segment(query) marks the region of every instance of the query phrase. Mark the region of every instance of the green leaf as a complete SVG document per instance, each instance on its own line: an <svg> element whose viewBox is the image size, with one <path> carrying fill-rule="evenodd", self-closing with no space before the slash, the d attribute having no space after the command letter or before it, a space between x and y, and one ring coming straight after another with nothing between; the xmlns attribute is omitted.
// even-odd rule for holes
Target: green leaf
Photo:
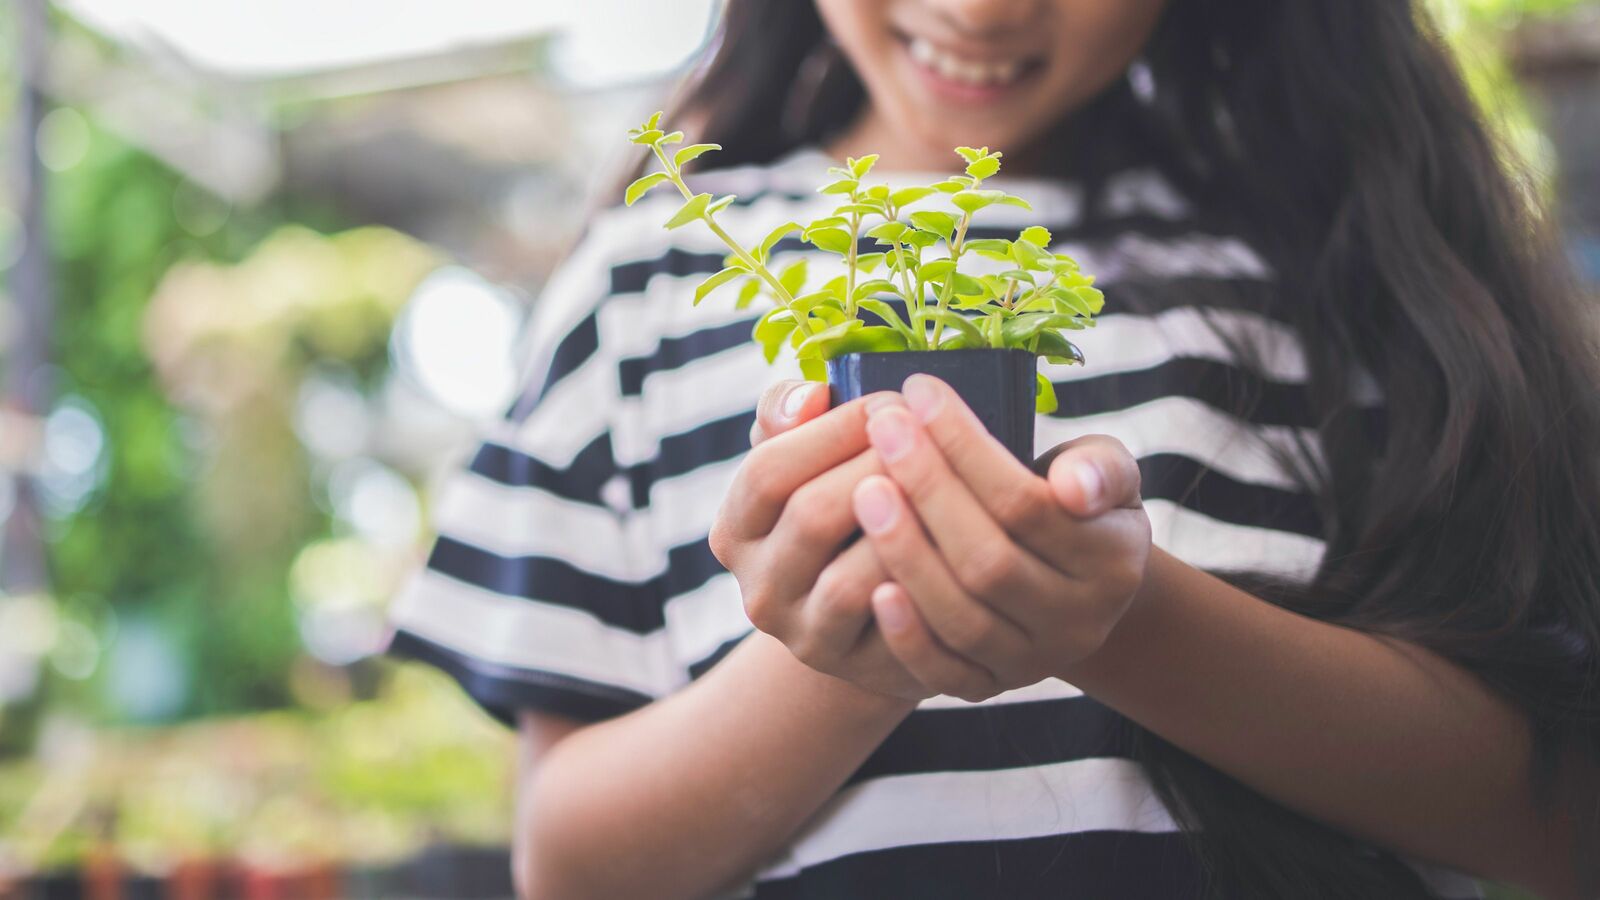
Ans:
<svg viewBox="0 0 1600 900"><path fill-rule="evenodd" d="M1091 315L1098 315L1104 308L1104 293L1095 288L1086 286L1077 286L1070 288L1072 293L1083 301L1089 308Z"/></svg>
<svg viewBox="0 0 1600 900"><path fill-rule="evenodd" d="M1058 364L1084 364L1084 358L1081 350L1057 332L1047 330L1038 334L1037 351L1049 361Z"/></svg>
<svg viewBox="0 0 1600 900"><path fill-rule="evenodd" d="M852 331L866 327L865 322L859 319L849 319L829 326L804 338L797 347L797 356L802 359L809 358L821 358L820 348L830 342L838 339Z"/></svg>
<svg viewBox="0 0 1600 900"><path fill-rule="evenodd" d="M758 320L752 332L752 339L762 347L768 364L774 361L783 343L798 326L794 313L787 309L779 308L768 312Z"/></svg>
<svg viewBox="0 0 1600 900"><path fill-rule="evenodd" d="M880 203L887 201L890 196L890 190L888 184L877 184L867 188L865 194L867 197Z"/></svg>
<svg viewBox="0 0 1600 900"><path fill-rule="evenodd" d="M733 203L737 199L736 195L729 194L718 198L709 204L706 211L709 214L717 212L725 208Z"/></svg>
<svg viewBox="0 0 1600 900"><path fill-rule="evenodd" d="M626 187L624 197L626 206L631 206L653 188L668 180L668 175L664 172L653 172L635 180Z"/></svg>
<svg viewBox="0 0 1600 900"><path fill-rule="evenodd" d="M921 275L925 280L938 282L942 283L955 268L956 264L953 260L946 258L933 260L923 263L919 271Z"/></svg>
<svg viewBox="0 0 1600 900"><path fill-rule="evenodd" d="M970 147L962 146L955 148L955 152L959 154L968 164L976 161L984 155L982 151Z"/></svg>
<svg viewBox="0 0 1600 900"><path fill-rule="evenodd" d="M820 359L801 359L799 364L803 377L811 382L827 382L827 371L825 362Z"/></svg>
<svg viewBox="0 0 1600 900"><path fill-rule="evenodd" d="M814 357L826 360L852 353L901 351L908 348L908 340L905 334L891 327L881 326L864 326L851 329L840 335L821 339L825 332L807 340L796 352L803 358ZM857 319L843 325L862 325L861 320Z"/></svg>
<svg viewBox="0 0 1600 900"><path fill-rule="evenodd" d="M1020 239L1028 242L1042 249L1048 247L1052 237L1049 230L1041 226L1035 225L1025 229L1019 234Z"/></svg>
<svg viewBox="0 0 1600 900"><path fill-rule="evenodd" d="M757 260L764 261L768 258L773 247L784 237L793 232L802 230L803 226L796 222L791 221L783 224L772 230L762 241L753 255Z"/></svg>
<svg viewBox="0 0 1600 900"><path fill-rule="evenodd" d="M936 235L948 241L957 223L955 217L948 213L937 211L919 211L913 213L909 216L912 226L921 231Z"/></svg>
<svg viewBox="0 0 1600 900"><path fill-rule="evenodd" d="M743 269L735 267L728 267L719 271L700 283L694 293L693 305L697 305L710 293L723 284L746 273Z"/></svg>
<svg viewBox="0 0 1600 900"><path fill-rule="evenodd" d="M975 340L964 333L956 332L950 336L943 339L937 349L943 351L965 349L982 349L988 347L987 343L981 340Z"/></svg>
<svg viewBox="0 0 1600 900"><path fill-rule="evenodd" d="M740 289L736 303L736 309L746 309L758 296L763 283L759 278L752 276L747 279Z"/></svg>
<svg viewBox="0 0 1600 900"><path fill-rule="evenodd" d="M884 210L880 207L869 203L857 203L846 204L836 208L834 212L841 215L849 214L868 215L882 215Z"/></svg>
<svg viewBox="0 0 1600 900"><path fill-rule="evenodd" d="M830 183L818 189L818 193L827 194L848 194L854 192L859 186L859 180L852 178L845 178Z"/></svg>
<svg viewBox="0 0 1600 900"><path fill-rule="evenodd" d="M664 114L663 111L657 111L652 114L641 130L648 130L657 129Z"/></svg>
<svg viewBox="0 0 1600 900"><path fill-rule="evenodd" d="M971 239L963 242L963 250L976 252L986 258L1005 261L1010 261L1010 242L1002 239Z"/></svg>
<svg viewBox="0 0 1600 900"><path fill-rule="evenodd" d="M1011 252L1013 257L1021 268L1032 271L1042 270L1046 268L1044 261L1049 257L1044 251L1032 243L1025 240L1012 241Z"/></svg>
<svg viewBox="0 0 1600 900"><path fill-rule="evenodd" d="M1053 311L1066 315L1078 315L1086 317L1092 317L1096 311L1086 298L1079 295L1073 290L1057 287L1053 287L1046 292L1053 302Z"/></svg>
<svg viewBox="0 0 1600 900"><path fill-rule="evenodd" d="M865 177L871 170L873 166L879 158L879 154L870 154L859 159L851 160L849 164L849 169L852 176L858 180Z"/></svg>
<svg viewBox="0 0 1600 900"><path fill-rule="evenodd" d="M981 209L998 201L1005 196L1003 192L990 190L963 190L952 195L951 200L952 204L967 213L974 213Z"/></svg>
<svg viewBox="0 0 1600 900"><path fill-rule="evenodd" d="M1035 336L1048 329L1058 329L1072 325L1072 317L1051 313L1026 313L1009 319L1003 324L1002 331L1007 346L1026 346Z"/></svg>
<svg viewBox="0 0 1600 900"><path fill-rule="evenodd" d="M975 179L986 179L996 174L1000 168L1000 161L995 155L974 160L966 168L966 173Z"/></svg>
<svg viewBox="0 0 1600 900"><path fill-rule="evenodd" d="M880 244L888 245L897 240L903 239L905 234L911 228L904 223L897 221L886 221L865 232L867 236L877 239Z"/></svg>
<svg viewBox="0 0 1600 900"><path fill-rule="evenodd" d="M1030 203L1023 198L1012 195L1005 195L996 202L1002 205L1008 205L1031 211L1032 207Z"/></svg>
<svg viewBox="0 0 1600 900"><path fill-rule="evenodd" d="M890 203L897 208L902 208L935 193L935 188L926 186L913 186L895 190L890 193L888 197Z"/></svg>
<svg viewBox="0 0 1600 900"><path fill-rule="evenodd" d="M814 321L820 320L822 327L826 327L850 321L852 317L847 314L835 300L830 302L817 304L810 311Z"/></svg>
<svg viewBox="0 0 1600 900"><path fill-rule="evenodd" d="M648 145L653 144L665 135L660 129L652 128L641 132L631 137L630 141L635 144Z"/></svg>
<svg viewBox="0 0 1600 900"><path fill-rule="evenodd" d="M806 259L802 257L789 264L778 276L778 281L788 293L792 297L798 294L803 287L806 279L807 267Z"/></svg>
<svg viewBox="0 0 1600 900"><path fill-rule="evenodd" d="M905 336L908 346L919 344L917 334L913 329L900 315L893 305L880 299L872 298L867 298L859 301L858 305L861 309L871 313Z"/></svg>
<svg viewBox="0 0 1600 900"><path fill-rule="evenodd" d="M931 186L937 190L944 193L952 193L969 188L971 186L970 179L960 179L954 177L935 183Z"/></svg>
<svg viewBox="0 0 1600 900"><path fill-rule="evenodd" d="M792 308L799 311L808 312L819 307L831 307L840 311L844 310L843 305L835 292L825 289L812 292L796 297Z"/></svg>
<svg viewBox="0 0 1600 900"><path fill-rule="evenodd" d="M886 266L892 271L898 271L904 267L908 267L912 272L916 271L918 263L914 254L901 250L885 252L884 257Z"/></svg>
<svg viewBox="0 0 1600 900"><path fill-rule="evenodd" d="M906 244L921 248L928 248L940 240L939 236L933 233L912 229L902 236L901 241Z"/></svg>
<svg viewBox="0 0 1600 900"><path fill-rule="evenodd" d="M881 252L858 254L856 261L857 267L861 272L870 273L884 262L885 254Z"/></svg>
<svg viewBox="0 0 1600 900"><path fill-rule="evenodd" d="M863 298L885 293L894 293L896 289L894 283L885 279L872 279L857 285L855 289L854 299L858 301Z"/></svg>
<svg viewBox="0 0 1600 900"><path fill-rule="evenodd" d="M1035 409L1038 414L1049 414L1055 412L1058 408L1058 400L1052 383L1041 373L1036 373L1036 398Z"/></svg>
<svg viewBox="0 0 1600 900"><path fill-rule="evenodd" d="M674 131L663 136L659 142L662 144L673 144L680 143L684 138L684 133L681 131Z"/></svg>
<svg viewBox="0 0 1600 900"><path fill-rule="evenodd" d="M962 296L987 296L986 289L983 283L976 278L957 271L950 275L953 284L954 294Z"/></svg>
<svg viewBox="0 0 1600 900"><path fill-rule="evenodd" d="M973 346L986 346L987 342L982 333L974 322L967 317L951 311L934 309L927 311L927 317L933 321L942 321L948 327L954 327L971 341Z"/></svg>
<svg viewBox="0 0 1600 900"><path fill-rule="evenodd" d="M680 148L674 155L674 166L681 168L685 164L708 152L723 149L720 145L713 143L697 143Z"/></svg>
<svg viewBox="0 0 1600 900"><path fill-rule="evenodd" d="M806 234L806 240L823 250L843 255L847 253L852 243L849 233L843 229L835 228L824 228L811 231Z"/></svg>
<svg viewBox="0 0 1600 900"><path fill-rule="evenodd" d="M806 224L802 233L803 238L806 233L816 229L830 227L843 227L849 224L848 220L840 216L831 215L825 217L819 218Z"/></svg>
<svg viewBox="0 0 1600 900"><path fill-rule="evenodd" d="M711 199L711 194L701 193L695 195L685 202L673 216L665 223L664 227L669 230L675 229L700 218L705 213L707 206Z"/></svg>
<svg viewBox="0 0 1600 900"><path fill-rule="evenodd" d="M1017 281L1031 285L1036 284L1035 277L1033 273L1020 269L1009 269L996 274L998 278Z"/></svg>

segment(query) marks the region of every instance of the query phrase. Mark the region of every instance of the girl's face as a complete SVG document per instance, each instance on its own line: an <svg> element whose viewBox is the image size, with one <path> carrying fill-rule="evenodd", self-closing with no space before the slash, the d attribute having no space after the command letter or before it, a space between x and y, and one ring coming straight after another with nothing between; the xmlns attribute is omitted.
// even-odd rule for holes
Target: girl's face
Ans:
<svg viewBox="0 0 1600 900"><path fill-rule="evenodd" d="M987 146L1021 158L1037 138L1124 73L1153 31L1167 0L815 0L824 22L866 86L871 106L844 143L853 152L882 151L886 162L902 167L948 167L953 146Z"/></svg>

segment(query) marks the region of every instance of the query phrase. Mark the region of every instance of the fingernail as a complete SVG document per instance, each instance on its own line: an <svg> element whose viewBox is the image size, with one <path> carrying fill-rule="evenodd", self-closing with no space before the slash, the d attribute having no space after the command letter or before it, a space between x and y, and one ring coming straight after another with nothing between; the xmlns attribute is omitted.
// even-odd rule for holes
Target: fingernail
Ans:
<svg viewBox="0 0 1600 900"><path fill-rule="evenodd" d="M896 515L896 501L881 477L869 477L861 482L855 491L853 496L855 513L858 521L867 533L880 533L892 525Z"/></svg>
<svg viewBox="0 0 1600 900"><path fill-rule="evenodd" d="M864 410L869 416L878 410L903 403L902 399L898 394L891 392L883 392L869 396L864 405Z"/></svg>
<svg viewBox="0 0 1600 900"><path fill-rule="evenodd" d="M893 589L886 583L875 589L872 596L874 613L880 627L886 631L895 632L905 631L909 624L908 610L894 595Z"/></svg>
<svg viewBox="0 0 1600 900"><path fill-rule="evenodd" d="M906 403L916 414L921 421L929 422L937 415L943 405L943 391L934 377L923 374L916 374L907 378L902 387L902 392Z"/></svg>
<svg viewBox="0 0 1600 900"><path fill-rule="evenodd" d="M813 393L819 386L815 384L803 384L791 388L784 397L781 404L781 413L785 418L792 419L798 416Z"/></svg>
<svg viewBox="0 0 1600 900"><path fill-rule="evenodd" d="M1086 507L1093 508L1098 505L1104 488L1103 477L1096 466L1091 463L1084 462L1076 465L1074 474L1080 485Z"/></svg>
<svg viewBox="0 0 1600 900"><path fill-rule="evenodd" d="M868 438L884 460L892 462L904 456L911 450L913 441L912 424L905 412L894 408L888 408L870 417L867 424Z"/></svg>

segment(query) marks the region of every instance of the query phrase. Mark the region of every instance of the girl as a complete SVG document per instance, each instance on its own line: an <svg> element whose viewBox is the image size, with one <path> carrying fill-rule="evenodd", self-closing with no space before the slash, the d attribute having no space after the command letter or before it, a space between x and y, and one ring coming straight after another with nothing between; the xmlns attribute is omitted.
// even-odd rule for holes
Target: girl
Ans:
<svg viewBox="0 0 1600 900"><path fill-rule="evenodd" d="M1562 898L1595 896L1600 737L1600 420L1589 324L1422 11L1397 0L732 0L712 54L669 120L728 148L695 189L743 195L722 221L746 237L831 206L808 191L834 159L875 152L898 183L953 169L957 144L1005 149L1000 186L1033 200L1035 212L987 215L992 237L1041 221L1102 280L1108 311L1083 342L1088 368L1049 370L1063 408L1039 421L1040 475L1010 460L936 379L827 410L826 392L766 366L748 336L752 314L686 296L722 257L709 235L661 229L671 198L603 212L541 302L533 329L538 377L440 503L440 537L427 569L397 603L395 650L439 664L522 734L515 875L526 898L820 897L1405 898L1473 896L1465 871Z"/></svg>

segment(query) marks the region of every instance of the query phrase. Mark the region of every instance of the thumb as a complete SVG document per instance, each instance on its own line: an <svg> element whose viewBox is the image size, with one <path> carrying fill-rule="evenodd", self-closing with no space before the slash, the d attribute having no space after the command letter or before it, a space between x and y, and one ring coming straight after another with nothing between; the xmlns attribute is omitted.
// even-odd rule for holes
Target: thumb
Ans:
<svg viewBox="0 0 1600 900"><path fill-rule="evenodd" d="M1069 513L1081 518L1090 518L1116 508L1137 508L1141 506L1141 476L1136 460L1120 441L1105 435L1088 435L1068 442L1052 450L1048 457L1047 479L1057 500Z"/></svg>
<svg viewBox="0 0 1600 900"><path fill-rule="evenodd" d="M758 404L756 421L751 430L751 446L755 445L820 415L829 408L829 394L827 385L817 382L789 380L776 383L763 393Z"/></svg>

